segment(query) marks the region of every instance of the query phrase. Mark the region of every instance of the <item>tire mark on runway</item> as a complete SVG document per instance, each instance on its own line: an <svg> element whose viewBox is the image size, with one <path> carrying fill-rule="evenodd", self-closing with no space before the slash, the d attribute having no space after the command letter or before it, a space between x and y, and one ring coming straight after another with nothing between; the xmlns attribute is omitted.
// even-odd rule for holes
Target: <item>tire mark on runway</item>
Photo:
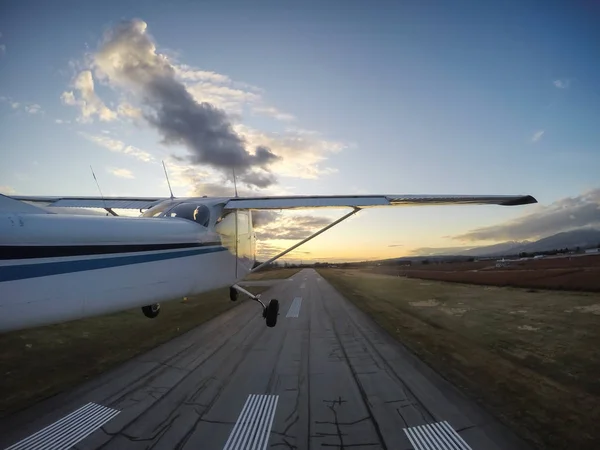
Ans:
<svg viewBox="0 0 600 450"><path fill-rule="evenodd" d="M398 373L394 369L384 356L380 352L377 347L367 335L363 328L359 325L348 311L347 305L342 304L343 309L350 321L358 331L362 337L369 345L374 353L378 355L384 365L383 370L397 380L400 384L400 386L404 392L410 394L405 397L410 401L411 401L423 419L424 423L437 422L441 420L434 415L419 399ZM331 285L330 286L337 294L341 296ZM424 412L430 416L428 417L424 416ZM379 332L387 333L384 329Z"/></svg>
<svg viewBox="0 0 600 450"><path fill-rule="evenodd" d="M309 310L308 323L308 341L307 364L307 373L308 405L308 433L307 440L308 450L312 449L311 448L311 438L310 440L312 424L311 415L311 381L310 383L311 375L311 356L310 358L311 350L312 318L313 311ZM313 305L312 301L309 305Z"/></svg>
<svg viewBox="0 0 600 450"><path fill-rule="evenodd" d="M204 410L195 421L193 425L188 431L173 448L178 450L183 449L188 441L196 430L199 424L207 413L208 413L220 397L222 393L228 385L240 366L245 360L251 352L250 350L241 352L241 357L237 362L221 384L219 388ZM256 343L267 328L263 326L259 330L258 335L252 341L251 349ZM221 365L215 372L221 369ZM234 349L237 350L239 346ZM241 343L245 345L245 342Z"/></svg>
<svg viewBox="0 0 600 450"><path fill-rule="evenodd" d="M334 334L342 352L344 360L351 373L359 392L364 405L368 413L368 417L372 423L380 442L381 447L385 450L388 448L378 423L376 420L372 410L364 387L360 381L356 372L351 363L345 347L340 337L338 329L333 319L331 312L326 305L326 301L322 301L324 297L320 285L316 285L321 297L323 308L331 323Z"/></svg>
<svg viewBox="0 0 600 450"><path fill-rule="evenodd" d="M277 350L275 361L275 363L272 370L265 390L265 394L273 393L273 385L277 376L277 362L278 362L286 340L289 328L285 326L285 331L283 337L280 341L280 344Z"/></svg>
<svg viewBox="0 0 600 450"><path fill-rule="evenodd" d="M117 432L108 432L102 426L101 430L111 438L98 447L98 449L106 448L117 436L122 436L130 440L139 441L151 441L158 439L152 447L158 442L162 436L172 425L175 419L179 417L179 414L173 416L187 401L205 389L210 381L217 379L215 375L221 369L223 365L219 365L210 376L204 378L201 382L199 388L195 390L192 396L188 395L183 396L184 398L174 406L164 420L157 425L160 429L160 435L154 432L152 438L143 438L130 435L125 431L130 427L143 418L146 414L150 412L168 397L169 393L186 381L198 370L217 353L221 350L236 336L246 329L255 319L245 322L243 326L237 329L232 335L228 337L200 362L197 366L192 369L183 377L173 385L166 388L161 388L166 390L157 400L151 403L139 414L127 423ZM158 389L147 385L167 369L162 369L158 373L146 380L141 386L137 386L129 390L129 394L142 390L145 386L153 390ZM242 346L246 344L246 340L242 340L225 359L230 358ZM214 403L225 386L222 386L208 406L207 412ZM241 352L242 356L242 361L237 362L234 367L234 372L243 360L247 356L248 352ZM178 356L197 343L194 342L173 356ZM127 394L123 394L111 404L123 401ZM259 334L263 333L266 327L259 328ZM251 342L255 342L254 338Z"/></svg>
<svg viewBox="0 0 600 450"><path fill-rule="evenodd" d="M141 363L145 362L159 365L161 367L153 367L143 374L128 383L127 387L113 393L109 398L113 398L116 394L120 396L115 399L110 401L109 404L115 404L123 400L134 392L141 389L162 374L169 368L175 368L172 363L178 361L191 348L198 344L194 341L179 351L170 356L165 361L137 361ZM239 316L245 314L239 310L239 313L234 315L219 326L229 330L228 324L239 320ZM94 387L94 389L114 381L115 380L109 379L103 383ZM232 338L238 333L242 331L242 328L225 340L227 341ZM178 339L195 330L193 328L179 337L174 339ZM244 322L246 326L253 320ZM221 346L226 344L225 341ZM210 358L211 354L207 359Z"/></svg>

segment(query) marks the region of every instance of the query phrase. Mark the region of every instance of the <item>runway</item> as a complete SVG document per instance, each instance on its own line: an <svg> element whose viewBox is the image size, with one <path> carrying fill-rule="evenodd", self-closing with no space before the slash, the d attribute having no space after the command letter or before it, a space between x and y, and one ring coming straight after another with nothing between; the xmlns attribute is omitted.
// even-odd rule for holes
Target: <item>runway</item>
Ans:
<svg viewBox="0 0 600 450"><path fill-rule="evenodd" d="M267 449L461 449L528 449L515 435L462 394L390 337L342 296L313 270L305 269L288 280L276 283L263 295L263 299L278 298L281 304L277 328L267 328L255 302L246 302L207 323L72 390L51 398L0 422L0 448L56 448L59 444L78 449Z"/></svg>

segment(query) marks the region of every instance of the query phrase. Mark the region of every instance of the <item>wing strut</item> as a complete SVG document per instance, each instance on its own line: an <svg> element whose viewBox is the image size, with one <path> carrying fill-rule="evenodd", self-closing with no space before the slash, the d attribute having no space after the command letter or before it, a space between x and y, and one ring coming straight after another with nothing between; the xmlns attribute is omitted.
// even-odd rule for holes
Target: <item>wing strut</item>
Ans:
<svg viewBox="0 0 600 450"><path fill-rule="evenodd" d="M352 211L335 221L308 237L284 251L273 257L250 271L252 273L257 271L276 260L316 237L329 229L355 214L361 210L361 208L355 207Z"/></svg>

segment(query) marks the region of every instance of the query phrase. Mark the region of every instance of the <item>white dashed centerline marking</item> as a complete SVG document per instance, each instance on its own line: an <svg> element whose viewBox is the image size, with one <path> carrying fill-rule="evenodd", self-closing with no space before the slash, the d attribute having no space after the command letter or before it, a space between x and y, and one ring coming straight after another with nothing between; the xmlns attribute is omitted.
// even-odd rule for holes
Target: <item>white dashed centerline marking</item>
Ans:
<svg viewBox="0 0 600 450"><path fill-rule="evenodd" d="M300 289L304 289L306 285L306 283L302 283L300 287Z"/></svg>
<svg viewBox="0 0 600 450"><path fill-rule="evenodd" d="M415 450L472 450L470 446L460 437L447 421L443 421L426 425L404 428L405 433L413 446Z"/></svg>
<svg viewBox="0 0 600 450"><path fill-rule="evenodd" d="M69 449L116 416L120 411L113 409L94 403L88 403L70 414L23 440L7 448L6 450L19 450L23 449L32 450L50 449L57 450Z"/></svg>
<svg viewBox="0 0 600 450"><path fill-rule="evenodd" d="M266 450L278 400L278 395L257 395L253 394L248 397L223 450L240 450L247 449Z"/></svg>
<svg viewBox="0 0 600 450"><path fill-rule="evenodd" d="M295 297L286 316L286 318L295 318L299 317L300 310L302 302L302 298L300 297Z"/></svg>

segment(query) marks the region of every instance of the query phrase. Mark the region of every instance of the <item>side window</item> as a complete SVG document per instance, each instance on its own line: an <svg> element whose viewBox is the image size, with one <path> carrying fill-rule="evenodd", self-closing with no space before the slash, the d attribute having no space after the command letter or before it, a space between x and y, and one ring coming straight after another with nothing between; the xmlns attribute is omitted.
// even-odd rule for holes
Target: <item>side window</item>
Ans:
<svg viewBox="0 0 600 450"><path fill-rule="evenodd" d="M228 213L220 218L215 228L217 232L223 235L231 236L235 236L235 228L236 224L235 219L235 213Z"/></svg>
<svg viewBox="0 0 600 450"><path fill-rule="evenodd" d="M238 233L241 234L247 234L249 231L249 217L247 212L238 212Z"/></svg>

